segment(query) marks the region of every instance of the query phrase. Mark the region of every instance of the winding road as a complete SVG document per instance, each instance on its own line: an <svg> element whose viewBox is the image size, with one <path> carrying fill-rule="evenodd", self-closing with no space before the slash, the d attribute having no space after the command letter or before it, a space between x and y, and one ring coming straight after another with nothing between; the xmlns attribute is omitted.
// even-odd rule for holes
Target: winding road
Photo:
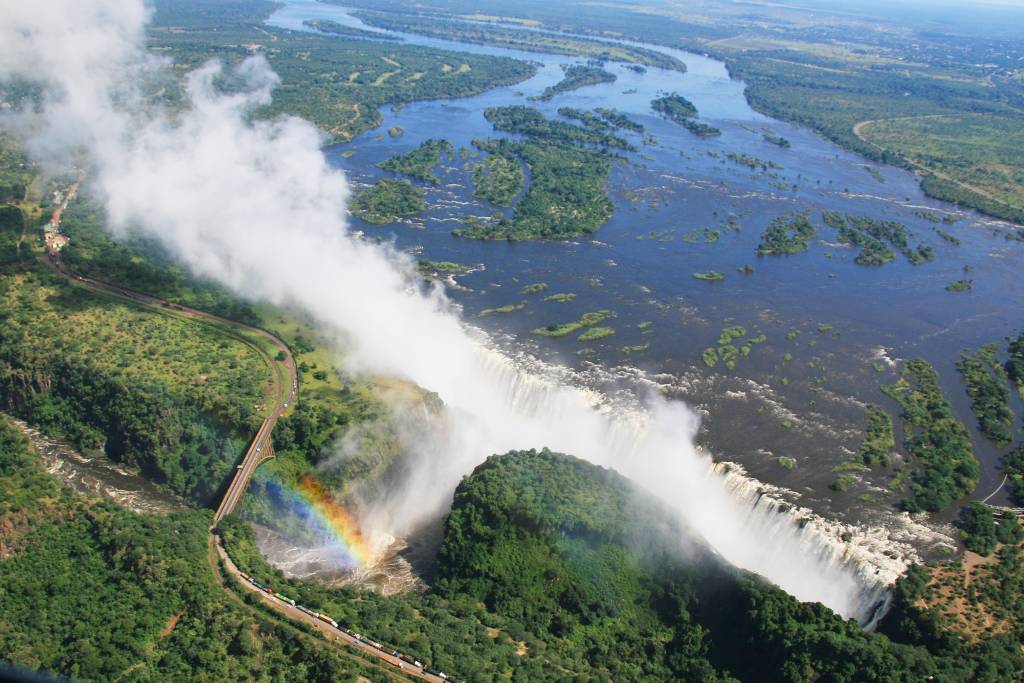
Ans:
<svg viewBox="0 0 1024 683"><path fill-rule="evenodd" d="M271 375L268 397L272 397L273 408L260 425L246 452L237 466L227 488L216 509L212 532L218 522L233 511L241 499L256 468L274 455L271 436L278 420L293 404L297 395L297 375L295 362L290 349L283 341L268 331L132 290L72 271L63 260L60 252L66 241L46 239L46 257L39 260L80 287L120 299L155 313L188 319L209 326L250 346L264 359ZM259 590L246 580L221 545L218 537L211 532L211 567L221 581L222 575L215 557L219 557L220 563L230 577L244 589L259 594L263 603L287 620L308 624L324 634L331 643L356 648L364 657L369 656L389 666L387 670L392 676L404 676L433 683L443 683L448 678L427 672L425 667L403 662L391 654L303 612L290 604L277 599ZM75 193L70 190L66 199L56 210L48 225L51 234L58 234L63 211ZM265 348L251 338L254 334L278 350L278 358L272 357Z"/></svg>
<svg viewBox="0 0 1024 683"><path fill-rule="evenodd" d="M894 153L922 174L930 174L957 185L968 191L973 192L990 200L1011 208L1013 207L984 189L961 181L937 169L928 166L912 158L889 149L869 139L865 133L865 128L878 123L931 119L948 118L953 115L933 114L935 115L922 115L860 121L853 126L852 131L855 136L863 142L883 152Z"/></svg>

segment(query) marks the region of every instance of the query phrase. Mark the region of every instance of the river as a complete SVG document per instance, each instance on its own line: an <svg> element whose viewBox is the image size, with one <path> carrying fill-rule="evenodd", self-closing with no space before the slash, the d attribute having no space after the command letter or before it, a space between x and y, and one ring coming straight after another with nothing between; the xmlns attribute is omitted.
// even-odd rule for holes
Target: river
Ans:
<svg viewBox="0 0 1024 683"><path fill-rule="evenodd" d="M17 418L6 416L24 433L39 454L44 468L49 473L66 485L85 496L106 498L133 512L141 514L161 514L188 509L187 503L167 490L158 486L137 472L111 460L100 449L84 455L72 445L58 438L48 436Z"/></svg>
<svg viewBox="0 0 1024 683"><path fill-rule="evenodd" d="M893 509L885 471L866 474L844 495L830 491L834 470L857 451L863 434L865 404L877 403L898 417L899 407L879 390L899 377L894 360L921 357L935 365L956 414L970 429L983 472L976 497L985 497L1000 483L999 452L980 435L954 364L960 353L1020 332L1019 302L1024 301L1024 248L998 232L1005 224L924 196L914 175L897 168L874 165L807 130L753 112L744 96L744 83L730 78L723 63L698 55L647 44L686 62L686 74L652 67L640 74L617 62L606 65L618 80L561 94L547 102L527 100L561 79L563 64L582 61L570 57L460 43L395 33L409 44L526 59L541 65L530 80L463 99L425 101L383 111L382 125L324 153L359 188L389 176L375 165L437 136L470 150L474 139L501 137L482 116L484 108L525 103L555 117L558 107L614 107L644 125L657 144L644 144L640 135L624 134L639 150L614 166L607 188L617 211L592 239L531 243L481 242L454 238L450 233L466 215L489 216L495 209L473 197L470 171L458 157L439 168L440 187L425 187L428 212L383 228L352 219L353 227L389 240L422 258L481 266L448 290L468 321L487 330L511 353L571 367L580 381L604 390L646 384L687 402L704 414L700 443L719 458L740 463L753 478L785 488L801 504L830 519L872 526L909 523ZM822 209L903 222L937 256L933 262L913 267L902 258L882 267L863 267L820 219ZM820 230L807 253L789 257L756 257L761 230L777 215L807 210ZM554 340L533 336L530 330L600 309L613 310L615 335L583 346L572 336ZM703 121L722 129L719 138L700 139L650 110L651 99L674 90L696 103ZM373 31L342 7L306 0L288 0L266 23L277 28L304 30L305 19L326 19ZM700 356L730 324L744 326L748 337L767 337L731 369L705 366ZM726 159L731 151L779 164L781 169L757 172ZM946 284L962 277L970 265L974 291L958 295L943 290ZM920 526L916 543L925 556L944 543ZM480 311L523 301L528 305L512 314L481 317ZM691 276L704 270L726 273L724 282L704 282ZM576 293L571 303L543 302L544 295L559 292ZM549 288L542 294L522 295L523 285L544 282ZM765 131L787 138L792 146L784 149L765 140ZM921 213L956 217L954 225L937 225ZM962 243L956 247L937 235L936 226L954 234ZM706 243L704 228L719 229L720 239ZM394 125L405 129L397 139L383 133ZM794 467L781 466L779 457L794 459ZM753 274L736 272L749 263Z"/></svg>

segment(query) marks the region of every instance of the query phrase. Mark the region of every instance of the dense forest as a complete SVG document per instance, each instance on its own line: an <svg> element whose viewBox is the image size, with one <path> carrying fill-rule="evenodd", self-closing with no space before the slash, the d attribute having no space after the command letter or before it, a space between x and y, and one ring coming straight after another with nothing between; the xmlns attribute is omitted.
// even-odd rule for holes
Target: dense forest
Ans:
<svg viewBox="0 0 1024 683"><path fill-rule="evenodd" d="M394 41L380 42L263 27L262 21L276 7L270 2L207 1L199 10L191 0L160 0L149 33L150 48L161 53L173 52L176 69L183 73L215 57L232 64L257 50L266 57L283 82L275 90L273 101L262 113L265 117L287 112L310 120L340 142L380 124L380 106L430 99L470 96L497 85L511 85L534 75L535 66L520 60L398 44ZM180 98L180 92L171 87L165 97L171 99Z"/></svg>
<svg viewBox="0 0 1024 683"><path fill-rule="evenodd" d="M487 153L484 163L474 165L472 173L474 196L484 199L497 206L508 207L522 190L525 184L525 174L520 159L510 151L503 151L497 142L477 141L476 146Z"/></svg>
<svg viewBox="0 0 1024 683"><path fill-rule="evenodd" d="M471 681L701 680L706 681L1004 681L1024 678L1024 576L1020 524L977 503L963 507L956 522L967 549L987 560L912 568L896 586L891 611L874 634L816 604L802 604L759 578L728 565L699 537L619 475L564 454L526 451L491 457L461 482L444 528L437 582L424 594L389 597L282 577L255 548L251 521L303 539L303 517L283 512L281 489L316 468L332 491L381 475L399 454L393 428L371 385L348 378L308 327L283 313L245 303L175 267L157 244L133 235L115 244L102 229L104 216L87 201L75 201L65 216L66 260L73 268L239 321L268 327L288 342L299 364L300 400L273 432L276 459L260 468L239 512L216 530L241 568L362 632ZM388 675L262 609L220 582L209 544L210 512L196 510L164 516L136 515L63 489L44 469L14 425L0 418L0 653L17 664L86 680L382 680ZM0 224L0 407L86 449L97 448L199 504L210 502L263 414L267 365L251 342L227 329L123 303L72 285L40 264L34 222L15 206L2 206ZM322 36L255 30L271 3L213 2L194 10L186 0L160 0L153 48L181 50L186 65L215 54L238 60L252 40L285 75L284 98L273 110L304 112L341 139L374 125L380 103L465 94L526 77L533 68L502 59L387 44L336 42L327 50ZM500 207L515 204L510 217L463 228L460 236L517 240L592 234L612 213L604 183L616 158L608 149L633 149L615 130L642 132L642 126L611 110L558 112L581 127L514 106L488 113L496 128L525 137L474 143L487 156L473 169L474 193ZM887 391L903 408L905 448L912 458L896 472L907 511L945 510L972 490L979 474L966 428L954 416L931 365L917 359ZM963 356L959 365L982 430L1000 446L1013 443L1007 379L1024 391L1024 336L1011 343L1005 367L990 346ZM870 266L902 256L915 265L933 257L902 225L843 215L824 217ZM352 208L374 223L423 210L423 191L407 180L386 179L356 197ZM800 253L816 232L805 213L773 220L763 234L759 254ZM856 456L863 465L888 467L895 444L892 419L882 408L868 406L866 435ZM434 166L453 150L436 139L381 168L435 184ZM582 331L580 342L615 334L606 309L534 330L537 335L560 337ZM0 202L22 198L31 176L21 172L25 159L0 145ZM360 438L360 455L320 471L330 445L345 431ZM1004 459L1014 501L1024 505L1024 446L1017 445ZM710 355L730 368L739 352L728 335ZM559 47L587 55L608 45L580 39ZM649 64L650 55L628 51L592 55ZM457 272L460 264L422 261L424 272ZM698 135L714 130L695 120L696 110L683 123ZM413 400L431 408L438 398L412 388ZM541 295L547 284L523 285L521 295ZM516 31L485 27L486 31L520 41ZM716 281L725 275L710 270L693 276Z"/></svg>
<svg viewBox="0 0 1024 683"><path fill-rule="evenodd" d="M448 141L441 139L429 139L421 144L418 148L407 153L396 156L379 163L378 167L388 172L405 175L421 182L433 185L439 184L440 180L433 172L433 168L444 160L451 160L454 155L454 149Z"/></svg>
<svg viewBox="0 0 1024 683"><path fill-rule="evenodd" d="M542 94L537 96L538 100L546 101L551 99L557 95L587 86L603 83L614 82L617 77L599 66L589 65L573 65L563 65L564 78L554 85L546 87Z"/></svg>
<svg viewBox="0 0 1024 683"><path fill-rule="evenodd" d="M1012 639L1003 634L973 644L940 631L912 601L898 603L882 626L885 635L867 633L818 605L802 604L758 578L722 564L691 531L667 526L675 544L663 541L665 512L650 502L637 501L630 484L615 473L558 453L528 451L492 457L460 484L446 525L437 592L446 595L471 595L499 614L517 618L549 644L569 642L583 646L589 661L615 680L870 681L963 680L1004 680L1018 675L1024 662Z"/></svg>
<svg viewBox="0 0 1024 683"><path fill-rule="evenodd" d="M61 486L43 470L39 460L17 428L0 415L0 571L5 583L0 595L0 651L9 663L83 680L242 681L262 680L321 681L353 680L356 675L379 677L373 666L345 657L305 630L273 620L222 587L212 571L208 543L211 513L199 511L147 516L133 514L108 503L86 499Z"/></svg>
<svg viewBox="0 0 1024 683"><path fill-rule="evenodd" d="M973 491L979 475L979 464L974 455L968 431L961 421L956 419L939 383L938 374L927 361L920 359L907 361L900 379L895 385L884 388L885 392L902 405L906 449L916 462L911 467L913 472L902 502L905 509L911 512L926 510L935 512L943 510Z"/></svg>
<svg viewBox="0 0 1024 683"><path fill-rule="evenodd" d="M810 222L808 212L802 213L792 213L778 217L770 222L761 235L761 240L755 252L759 255L791 255L800 253L807 250L809 241L816 234L816 230Z"/></svg>
<svg viewBox="0 0 1024 683"><path fill-rule="evenodd" d="M1007 446L1012 442L1015 416L1010 406L1010 391L1005 370L996 357L998 344L988 344L974 353L963 353L957 365L972 402L972 409L977 417L980 430L998 446Z"/></svg>
<svg viewBox="0 0 1024 683"><path fill-rule="evenodd" d="M688 99L678 94L673 94L660 97L653 100L651 106L653 110L662 114L670 120L686 128L699 137L712 137L720 135L720 130L695 120L699 115L696 107Z"/></svg>
<svg viewBox="0 0 1024 683"><path fill-rule="evenodd" d="M705 3L697 7L658 3L641 11L627 4L597 7L579 2L550 3L543 0L522 0L513 7L503 0L425 2L416 17L395 16L407 8L398 0L352 0L346 4L372 9L370 21L430 35L462 37L467 30L475 35L474 42L502 43L493 33L515 34L515 44L539 51L553 51L550 39L526 31L471 27L455 18L461 14L511 15L526 26L606 38L634 40L688 50L724 61L731 76L745 80L747 98L756 111L796 124L808 126L834 142L874 160L922 171L922 188L931 195L1024 225L1024 189L1020 150L1024 102L1024 88L1017 73L1024 46L1018 36L1012 40L969 31L904 30L905 17L877 12L873 23L825 6L795 9L769 4L745 11L732 3Z"/></svg>
<svg viewBox="0 0 1024 683"><path fill-rule="evenodd" d="M475 146L488 154L488 173L474 169L475 193L499 205L506 205L519 193L525 180L521 175L520 160L529 171L529 185L521 198L515 205L512 219L502 216L496 221L478 223L452 232L455 236L477 239L561 239L593 233L612 216L614 208L605 188L614 158L606 150L592 147L628 147L629 143L606 132L547 118L535 109L516 106L484 110L484 114L497 130L523 134L526 140L500 139L474 142ZM491 158L501 159L492 168Z"/></svg>
<svg viewBox="0 0 1024 683"><path fill-rule="evenodd" d="M824 210L821 215L827 226L838 229L838 237L841 242L860 248L854 263L866 266L879 266L893 261L897 258L892 249L898 250L912 265L918 265L934 259L934 251L930 246L923 244L912 247L909 241L913 236L905 224L895 221L880 220L866 216L859 216Z"/></svg>
<svg viewBox="0 0 1024 683"><path fill-rule="evenodd" d="M258 406L263 402L268 368L252 343L230 332L197 321L131 307L73 285L41 266L26 240L20 260L3 263L7 276L0 279L0 316L6 321L0 328L0 407L51 433L65 437L84 450L103 448L112 459L139 468L148 476L192 500L205 502L218 490L261 417ZM6 207L4 217L20 215L19 209ZM10 221L5 221L5 242L11 240Z"/></svg>
<svg viewBox="0 0 1024 683"><path fill-rule="evenodd" d="M423 190L404 179L389 179L385 178L365 189L354 196L350 202L350 209L366 222L376 224L392 223L400 218L414 215L426 209Z"/></svg>
<svg viewBox="0 0 1024 683"><path fill-rule="evenodd" d="M211 281L195 278L153 239L129 233L114 240L106 228L107 217L99 205L84 193L67 207L62 216L61 231L70 238L69 245L62 250L62 258L74 271L138 291L142 291L162 299L215 314L228 319L251 325L258 323L258 317L250 303L232 294L224 287Z"/></svg>
<svg viewBox="0 0 1024 683"><path fill-rule="evenodd" d="M455 20L435 19L398 12L379 12L371 11L384 8L372 3L367 6L370 11L361 11L357 15L369 25L387 29L455 40L462 42L495 45L508 48L584 57L600 61L616 61L638 66L656 66L685 73L686 67L681 60L654 50L610 42L592 40L576 36L553 36L501 26ZM468 6L467 13L472 14L475 10ZM398 10L406 10L406 6L398 6Z"/></svg>

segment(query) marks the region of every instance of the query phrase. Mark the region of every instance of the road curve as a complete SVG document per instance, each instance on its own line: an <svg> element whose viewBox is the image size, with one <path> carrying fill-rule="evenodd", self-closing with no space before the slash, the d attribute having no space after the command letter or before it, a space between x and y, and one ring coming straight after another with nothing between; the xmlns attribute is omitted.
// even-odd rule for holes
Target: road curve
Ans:
<svg viewBox="0 0 1024 683"><path fill-rule="evenodd" d="M283 362L273 358L264 350L239 334L238 339L249 344L263 357L272 372L272 392L275 396L273 409L261 424L217 507L214 519L214 525L233 510L241 498L255 469L272 454L272 433L278 419L295 401L297 394L297 370L291 351L282 340L265 330L247 325L209 313L170 302L74 272L62 260L59 248L52 248L47 244L47 258L41 260L59 274L86 289L111 295L163 314L189 318L215 326L223 331L224 327L260 336L284 354ZM332 643L344 643L393 667L395 674L436 683L446 683L446 679L426 672L424 668L407 663L297 609L260 591L242 577L241 573L221 545L219 537L210 534L222 564L234 580L245 589L259 594L262 601L284 617L310 625L324 633ZM66 201L55 213L50 225L57 230ZM287 377L282 377L280 370L281 365L287 370Z"/></svg>
<svg viewBox="0 0 1024 683"><path fill-rule="evenodd" d="M215 523L234 510L257 466L272 454L271 436L278 419L296 399L297 377L296 365L290 349L282 340L265 330L221 317L213 314L166 301L161 299L71 271L63 261L58 250L49 249L47 263L56 271L84 288L120 297L167 314L173 314L259 336L268 341L284 355L284 361L277 361L255 344L250 344L263 358L272 372L273 409L261 424L240 463L235 470L227 490L218 505L214 519ZM282 377L279 369L281 365L287 370L287 377Z"/></svg>
<svg viewBox="0 0 1024 683"><path fill-rule="evenodd" d="M381 650L376 649L363 640L355 638L344 631L301 611L291 604L278 599L257 588L243 578L240 571L222 546L219 538L216 538L216 549L223 567L243 588L259 596L264 605L294 621L299 621L315 628L322 633L333 643L342 643L357 649L362 653L373 657L395 668L395 673L402 673L409 677L434 683L446 683L445 679L425 671L424 667L417 667Z"/></svg>

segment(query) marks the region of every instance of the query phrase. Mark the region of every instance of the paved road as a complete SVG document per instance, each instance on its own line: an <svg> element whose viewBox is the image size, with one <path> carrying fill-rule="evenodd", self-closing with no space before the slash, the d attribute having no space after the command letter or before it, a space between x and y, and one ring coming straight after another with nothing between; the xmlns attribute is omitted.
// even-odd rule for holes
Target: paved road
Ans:
<svg viewBox="0 0 1024 683"><path fill-rule="evenodd" d="M297 389L296 366L290 350L284 342L267 331L201 311L169 302L71 271L62 260L59 248L48 248L46 261L54 270L85 288L127 299L137 304L166 314L182 316L235 331L235 336L259 352L272 372L272 391L274 408L261 424L241 462L237 467L231 482L215 513L215 523L231 512L241 498L255 469L272 453L271 436L278 419L295 401ZM245 579L222 547L219 538L214 537L218 553L229 574L244 588L258 594L264 602L286 618L308 624L322 632L333 642L347 644L393 667L395 673L434 683L446 683L445 679L406 662L297 609L288 603L279 600L258 589ZM286 356L279 362L259 346L244 338L241 333L257 335L268 341ZM57 229L65 202L55 213L51 224ZM279 371L282 366L286 369L287 378Z"/></svg>
<svg viewBox="0 0 1024 683"><path fill-rule="evenodd" d="M364 640L355 638L344 631L320 620L277 598L257 588L242 577L240 571L223 548L218 538L216 544L217 552L227 572L247 590L260 596L264 604L290 619L308 624L326 635L330 641L349 645L368 655L384 662L395 668L396 672L400 672L410 677L435 683L445 683L445 679L433 674L428 673L422 668L400 660L393 655L372 646Z"/></svg>
<svg viewBox="0 0 1024 683"><path fill-rule="evenodd" d="M271 393L274 403L273 411L262 423L241 462L237 467L228 488L215 513L215 523L234 510L257 466L272 454L271 435L278 419L296 399L297 383L296 366L290 350L284 342L265 330L253 327L212 314L169 302L71 271L62 260L59 251L50 250L48 263L61 274L86 288L129 299L134 302L152 308L235 330L240 340L246 341L241 333L259 336L268 341L285 356L284 361L278 361L257 345L250 342L250 346L259 352L272 372L272 384ZM283 366L286 370L287 377L283 376L279 369Z"/></svg>

